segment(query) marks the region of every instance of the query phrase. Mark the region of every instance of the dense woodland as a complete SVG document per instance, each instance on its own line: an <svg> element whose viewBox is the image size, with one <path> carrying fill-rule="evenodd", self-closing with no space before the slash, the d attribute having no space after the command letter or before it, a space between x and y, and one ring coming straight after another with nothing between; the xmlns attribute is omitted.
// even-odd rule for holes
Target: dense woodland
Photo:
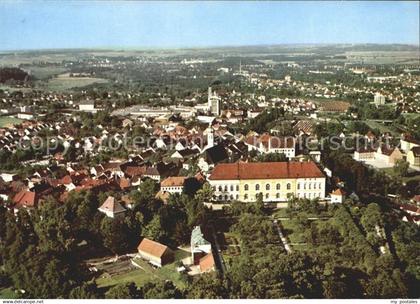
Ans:
<svg viewBox="0 0 420 304"><path fill-rule="evenodd" d="M19 68L10 68L4 67L6 68L0 68L0 83L21 83L29 81L31 78L28 74L28 73Z"/></svg>

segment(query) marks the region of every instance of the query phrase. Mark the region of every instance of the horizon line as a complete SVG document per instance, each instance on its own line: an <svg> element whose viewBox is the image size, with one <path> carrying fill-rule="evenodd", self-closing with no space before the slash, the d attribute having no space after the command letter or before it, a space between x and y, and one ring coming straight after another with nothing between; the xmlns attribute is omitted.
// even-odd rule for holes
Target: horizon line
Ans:
<svg viewBox="0 0 420 304"><path fill-rule="evenodd" d="M382 46L392 46L390 45L401 46L418 47L420 52L420 43L403 43L399 42L381 43L370 42L350 43L342 43L338 42L330 43L331 42L323 43L313 43L310 42L306 43L279 43L269 44L271 43L259 44L218 45L196 46L95 46L73 47L40 48L4 49L0 49L0 53L7 53L43 51L65 51L78 50L80 51L85 50L87 51L92 50L113 51L117 50L124 51L132 51L155 50L177 50L200 49L236 48L247 47L265 47L288 46L359 46L363 45Z"/></svg>

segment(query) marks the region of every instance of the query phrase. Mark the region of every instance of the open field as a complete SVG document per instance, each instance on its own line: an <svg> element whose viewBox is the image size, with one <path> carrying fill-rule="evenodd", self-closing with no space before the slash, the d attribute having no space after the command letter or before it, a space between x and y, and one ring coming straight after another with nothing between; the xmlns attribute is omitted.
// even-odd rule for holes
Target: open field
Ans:
<svg viewBox="0 0 420 304"><path fill-rule="evenodd" d="M15 87L4 84L0 84L0 90L12 92L16 91L27 92L31 91L33 89L26 87Z"/></svg>
<svg viewBox="0 0 420 304"><path fill-rule="evenodd" d="M7 127L9 127L13 125L14 124L18 124L23 121L20 119L8 116L0 116L0 128Z"/></svg>
<svg viewBox="0 0 420 304"><path fill-rule="evenodd" d="M366 64L418 64L420 55L419 52L411 51L358 51L351 51L345 53L349 62L362 62Z"/></svg>
<svg viewBox="0 0 420 304"><path fill-rule="evenodd" d="M50 78L50 77L64 73L67 70L63 67L46 67L33 66L26 68L26 67L23 69L31 73L31 75L37 79L42 80Z"/></svg>
<svg viewBox="0 0 420 304"><path fill-rule="evenodd" d="M96 83L106 83L109 81L108 80L100 78L88 77L70 77L68 73L64 74L62 74L50 80L46 83L45 82L45 87L50 90L61 91L68 90L74 88L87 86Z"/></svg>
<svg viewBox="0 0 420 304"><path fill-rule="evenodd" d="M173 263L166 265L161 268L154 268L147 262L141 259L137 258L134 259L135 263L139 265L142 268L138 268L131 264L131 260L119 261L110 265L107 265L100 270L104 271L96 281L99 287L108 287L122 283L133 282L140 286L150 281L159 280L169 280L173 281L175 285L181 288L185 288L185 283L182 279L181 274L176 271L176 267L178 266L178 262L189 256L188 252L179 249L175 253L175 260Z"/></svg>

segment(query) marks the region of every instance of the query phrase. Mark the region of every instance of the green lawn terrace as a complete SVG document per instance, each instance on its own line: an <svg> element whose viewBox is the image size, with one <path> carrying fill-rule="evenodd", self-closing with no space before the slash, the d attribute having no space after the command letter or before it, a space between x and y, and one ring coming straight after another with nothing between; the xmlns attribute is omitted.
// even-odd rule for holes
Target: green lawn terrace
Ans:
<svg viewBox="0 0 420 304"><path fill-rule="evenodd" d="M116 261L117 262L106 263L96 266L99 275L97 276L96 281L98 287L105 288L107 289L113 286L120 284L132 282L136 283L137 286L141 286L148 282L155 281L164 281L168 280L173 282L179 289L184 289L186 286L185 274L178 272L177 269L186 258L190 257L190 252L183 249L177 249L175 252L175 257L174 262L157 269L146 261L138 257L123 259Z"/></svg>

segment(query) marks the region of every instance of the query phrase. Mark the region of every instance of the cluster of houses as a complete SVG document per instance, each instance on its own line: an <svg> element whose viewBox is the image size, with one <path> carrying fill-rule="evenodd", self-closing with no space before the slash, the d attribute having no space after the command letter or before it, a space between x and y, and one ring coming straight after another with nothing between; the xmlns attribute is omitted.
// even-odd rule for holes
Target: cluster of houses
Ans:
<svg viewBox="0 0 420 304"><path fill-rule="evenodd" d="M405 160L409 163L410 167L416 170L420 170L420 141L419 141L408 135L403 134L400 140L399 146L392 146L389 144L385 144L376 139L375 135L369 131L366 135L367 145L355 150L354 155L354 160L371 163L375 161L385 164L385 166L392 166L399 160Z"/></svg>

